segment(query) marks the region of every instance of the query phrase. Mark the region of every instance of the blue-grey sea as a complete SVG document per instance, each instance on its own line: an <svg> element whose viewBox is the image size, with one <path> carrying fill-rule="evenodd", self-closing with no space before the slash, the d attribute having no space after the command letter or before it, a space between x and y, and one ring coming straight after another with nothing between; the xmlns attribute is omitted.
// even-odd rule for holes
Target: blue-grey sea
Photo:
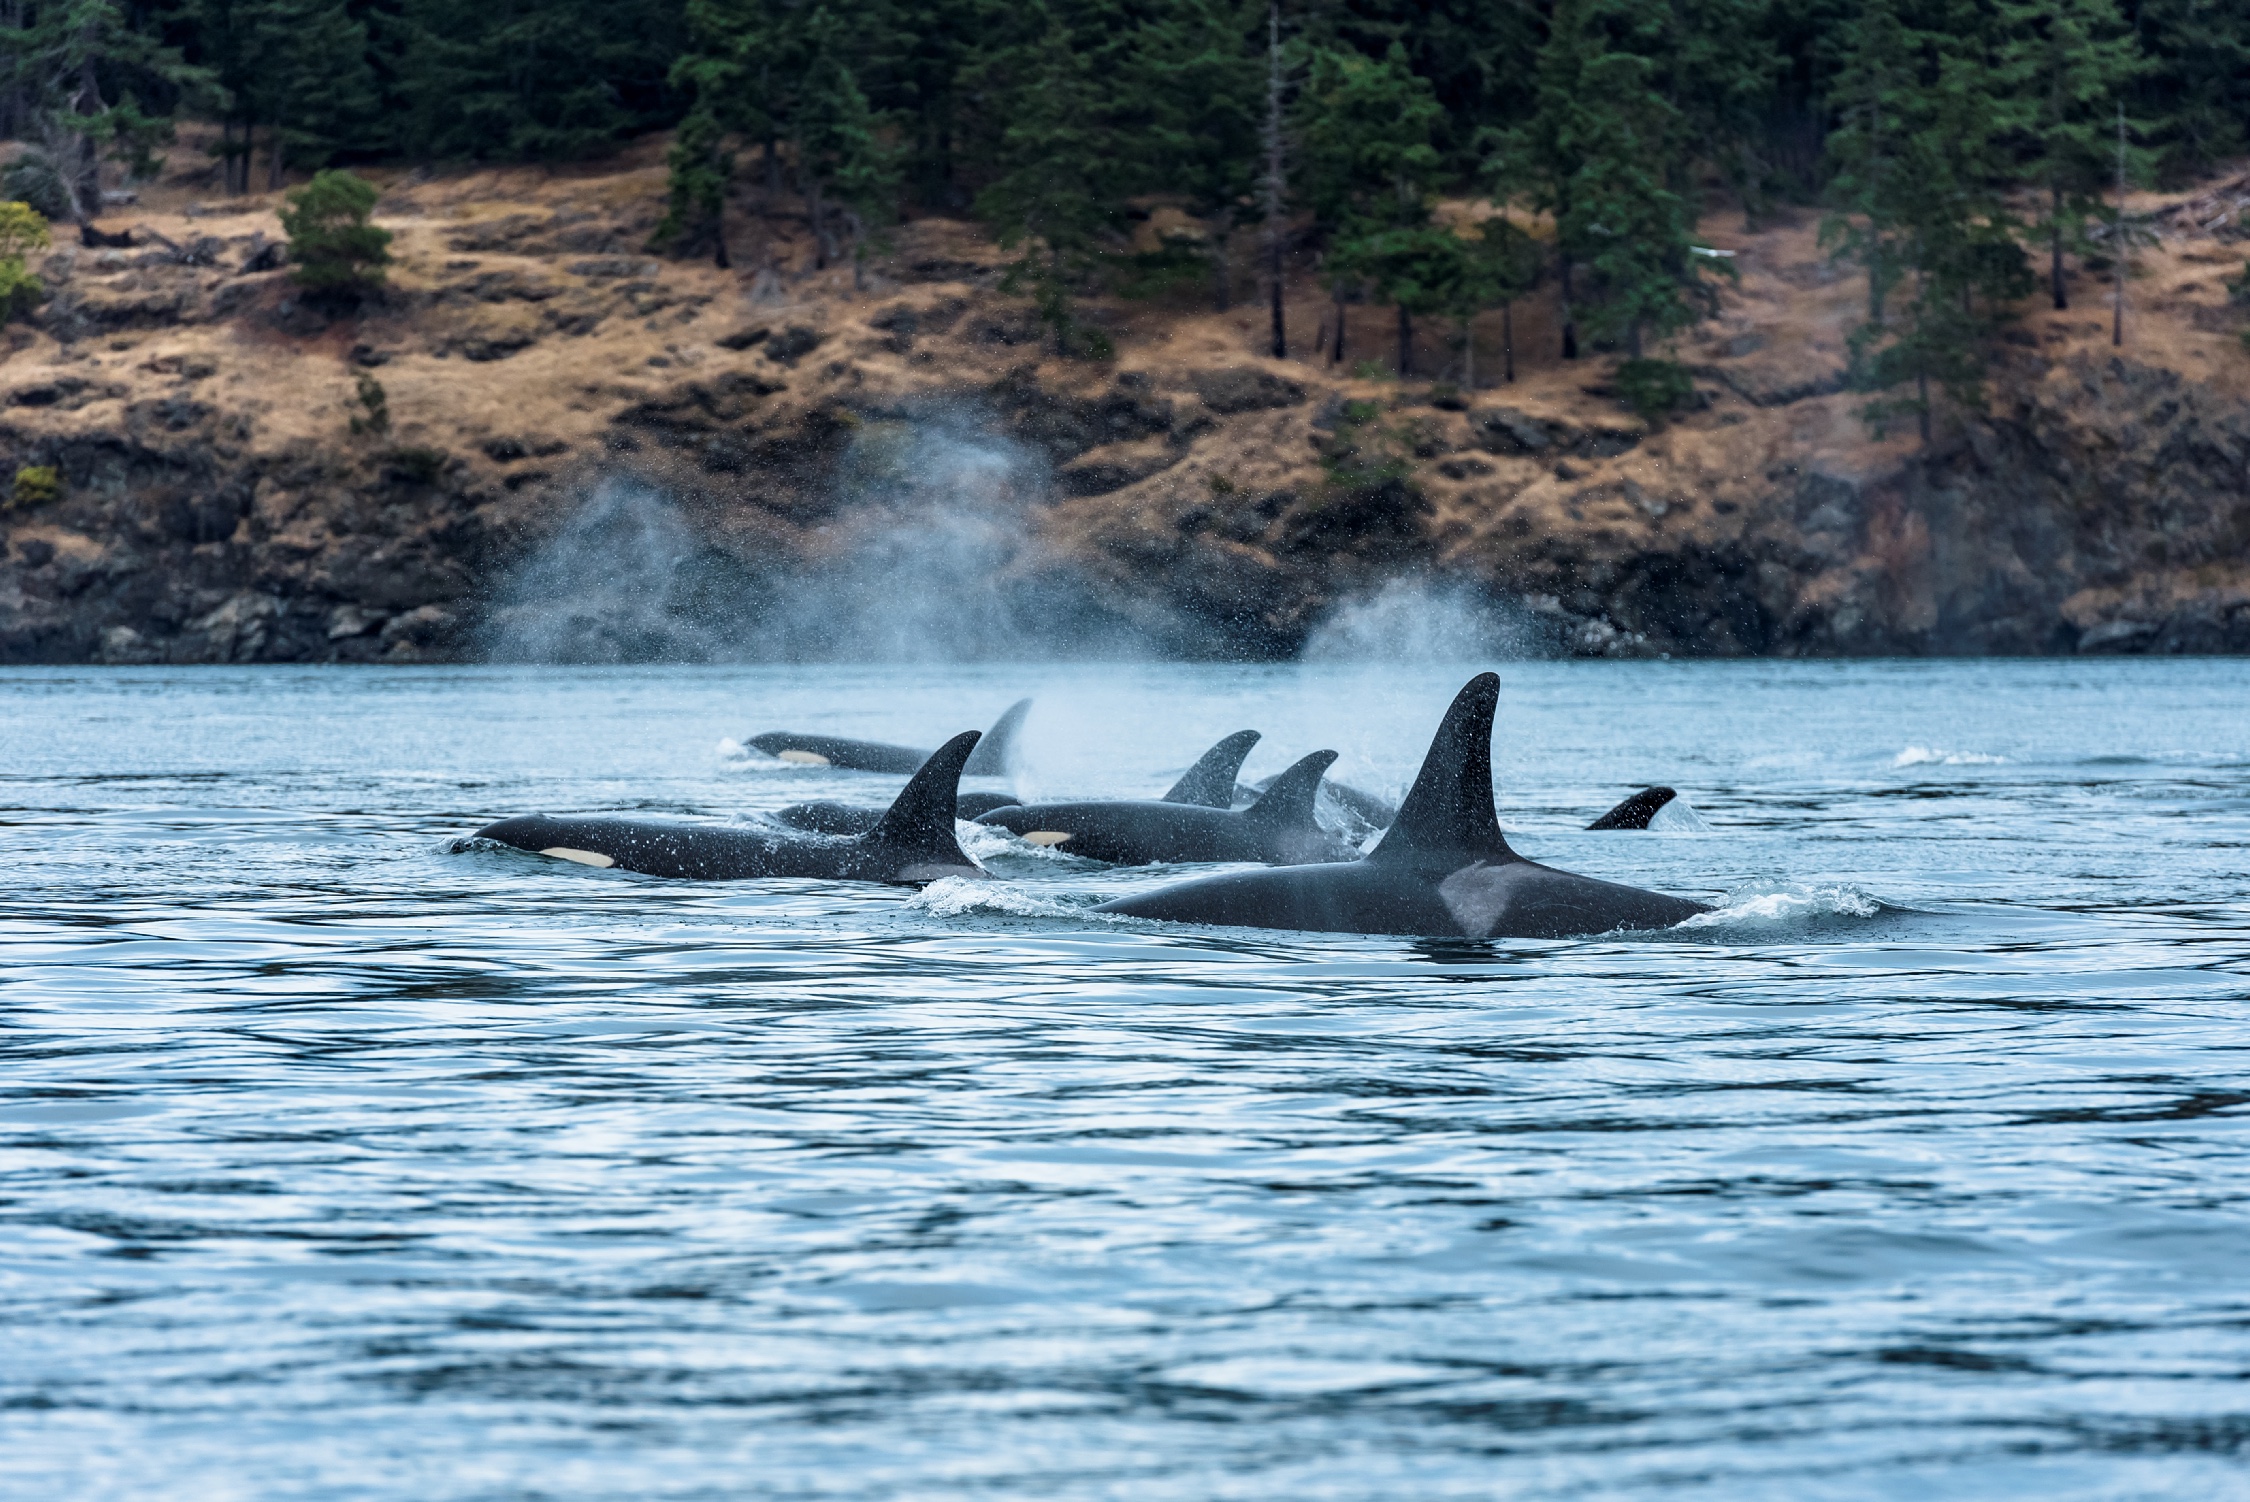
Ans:
<svg viewBox="0 0 2250 1502"><path fill-rule="evenodd" d="M1182 871L1108 869L981 831L968 846L1002 881L933 886L665 882L456 842L512 812L634 811L728 822L812 796L884 801L900 779L783 765L741 747L759 729L823 730L928 745L1036 695L1015 779L1020 794L1153 794L1222 733L1261 729L1251 777L1327 745L1348 782L1401 791L1448 699L1477 665L16 670L0 676L0 1496L29 1499L1164 1498L2216 1499L2250 1492L2250 666L2181 661L1502 664L1500 814L1518 849L1554 864L1721 904L1685 930L1564 942L1442 942L1157 926L1084 911ZM1654 781L1685 795L1656 832L1592 835L1579 826Z"/></svg>

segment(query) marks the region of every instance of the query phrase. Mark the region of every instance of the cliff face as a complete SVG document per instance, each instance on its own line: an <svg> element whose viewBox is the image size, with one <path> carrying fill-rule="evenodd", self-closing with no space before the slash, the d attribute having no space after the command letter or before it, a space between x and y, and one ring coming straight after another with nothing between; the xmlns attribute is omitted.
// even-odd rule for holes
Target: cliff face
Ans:
<svg viewBox="0 0 2250 1502"><path fill-rule="evenodd" d="M2128 289L2127 345L2111 350L2103 284L2077 285L2081 308L2031 314L2007 347L1983 413L1947 414L1935 444L1869 433L1839 378L1863 287L1824 260L1810 219L1749 232L1706 226L1741 271L1718 316L1680 346L1698 381L1695 409L1651 431L1604 390L1607 362L1555 360L1551 309L1534 300L1513 312L1517 380L1474 392L1350 376L1308 352L1333 315L1309 274L1288 311L1304 360L1260 359L1263 315L1144 303L1095 306L1118 351L1105 363L1046 358L1027 306L998 290L997 253L965 224L913 222L858 290L848 269L814 272L787 219L747 220L736 254L774 270L723 272L645 253L663 182L655 147L598 171L489 173L391 182L377 217L397 234L391 290L349 317L307 306L267 250L279 233L266 200L196 204L193 180L162 184L107 228L141 225L133 249L58 249L42 268L52 297L0 358L0 483L26 465L59 470L59 495L20 485L0 513L0 661L436 660L487 651L527 609L524 579L619 478L662 498L662 611L591 610L537 636L532 650L593 657L824 651L834 622L775 604L806 579L853 577L862 594L895 595L917 556L955 546L958 516L900 503L935 462L914 434L951 433L992 460L946 482L985 507L965 564L1001 619L1068 605L1082 638L1200 654L1285 655L1337 603L1405 574L1440 573L1515 603L1531 639L1584 655L2250 650L2250 357L2223 282L2243 266L2230 186L2166 202L2165 236ZM1391 351L1388 310L1350 309L1354 360ZM891 517L892 572L867 573L869 515ZM1503 332L1498 314L1478 326L1478 374L1499 373ZM1458 358L1428 329L1416 358L1426 371ZM605 534L579 539L598 574Z"/></svg>

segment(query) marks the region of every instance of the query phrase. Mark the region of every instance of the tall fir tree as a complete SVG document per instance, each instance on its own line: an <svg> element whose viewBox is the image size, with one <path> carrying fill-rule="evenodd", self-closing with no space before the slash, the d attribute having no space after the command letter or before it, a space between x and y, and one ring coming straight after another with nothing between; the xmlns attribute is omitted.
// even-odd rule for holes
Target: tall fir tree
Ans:
<svg viewBox="0 0 2250 1502"><path fill-rule="evenodd" d="M2166 176L2181 181L2208 171L2223 160L2250 147L2250 7L2237 0L2138 0L2133 16L2136 38L2152 67L2141 77L2130 113L2156 123Z"/></svg>
<svg viewBox="0 0 2250 1502"><path fill-rule="evenodd" d="M2115 173L2114 120L2125 90L2146 66L2113 0L2002 0L1998 18L2005 37L1999 56L1999 84L2008 94L2007 126L2023 150L2022 172L2043 189L2048 208L2041 227L2048 246L2050 293L2055 310L2068 308L2065 250L2085 243L2087 220L2104 213L2104 193ZM2128 170L2145 177L2146 154L2137 150Z"/></svg>
<svg viewBox="0 0 2250 1502"><path fill-rule="evenodd" d="M1333 360L1344 358L1346 297L1359 284L1395 303L1399 325L1399 363L1402 375L1411 369L1412 317L1433 305L1435 287L1444 282L1433 266L1450 252L1429 219L1442 164L1434 139L1444 115L1428 83L1413 72L1403 48L1395 44L1380 60L1328 48L1314 53L1299 102L1297 131L1305 196L1328 240L1325 268L1337 317Z"/></svg>
<svg viewBox="0 0 2250 1502"><path fill-rule="evenodd" d="M487 0L475 6L452 0L405 0L395 31L401 42L394 65L406 108L405 143L410 150L435 157L477 159L555 159L579 156L615 143L630 132L673 119L667 79L685 41L684 7L676 0Z"/></svg>
<svg viewBox="0 0 2250 1502"><path fill-rule="evenodd" d="M864 255L872 237L892 216L899 180L894 151L881 136L881 124L846 60L852 43L844 16L824 3L806 21L809 60L802 79L794 132L798 171L815 244L816 266L824 266L847 247L857 285L864 277Z"/></svg>

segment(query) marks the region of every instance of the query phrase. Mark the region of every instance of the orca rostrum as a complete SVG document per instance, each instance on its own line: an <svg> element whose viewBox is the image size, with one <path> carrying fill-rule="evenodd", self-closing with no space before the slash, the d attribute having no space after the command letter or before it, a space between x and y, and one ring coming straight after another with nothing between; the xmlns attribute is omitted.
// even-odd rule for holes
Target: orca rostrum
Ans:
<svg viewBox="0 0 2250 1502"><path fill-rule="evenodd" d="M1227 808L1239 767L1259 738L1257 731L1240 731L1218 742L1163 795L1163 801ZM790 827L826 834L860 834L873 827L882 818L883 808L832 801L815 801L789 805L768 816ZM1012 795L984 792L962 792L956 800L956 817L971 822L997 809L1018 803Z"/></svg>
<svg viewBox="0 0 2250 1502"><path fill-rule="evenodd" d="M777 731L752 736L746 744L780 759L802 765L898 774L912 773L929 759L932 752L893 744L840 737ZM985 734L962 774L970 776L1002 776L1007 772L1015 738L1032 704L1028 697L1010 706Z"/></svg>
<svg viewBox="0 0 2250 1502"><path fill-rule="evenodd" d="M1696 902L1580 876L1524 859L1507 846L1493 801L1491 739L1500 681L1488 672L1471 680L1454 700L1388 833L1368 856L1345 864L1233 873L1191 880L1103 904L1097 911L1150 919L1214 925L1411 936L1553 938L1669 927L1708 908Z"/></svg>
<svg viewBox="0 0 2250 1502"><path fill-rule="evenodd" d="M611 867L653 876L705 880L787 877L921 884L949 876L978 877L985 875L959 848L954 823L958 778L980 739L974 731L957 736L930 756L871 830L855 838L835 838L731 826L602 818L554 818L538 814L501 820L478 831L476 836L537 854L595 867Z"/></svg>
<svg viewBox="0 0 2250 1502"><path fill-rule="evenodd" d="M1063 802L1005 806L981 817L978 823L1010 830L1028 842L1061 849L1065 853L1116 864L1255 862L1277 865L1354 860L1358 852L1320 827L1313 815L1319 781L1337 753L1322 750L1306 757L1273 779L1256 803L1244 810L1166 799ZM1233 772L1229 770L1212 786L1231 789Z"/></svg>

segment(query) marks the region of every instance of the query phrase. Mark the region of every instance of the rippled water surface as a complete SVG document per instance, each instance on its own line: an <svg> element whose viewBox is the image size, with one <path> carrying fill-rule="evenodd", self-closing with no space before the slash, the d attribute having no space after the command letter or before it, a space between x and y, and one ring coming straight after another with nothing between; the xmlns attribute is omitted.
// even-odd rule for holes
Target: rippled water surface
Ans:
<svg viewBox="0 0 2250 1502"><path fill-rule="evenodd" d="M0 1495L51 1498L2225 1497L2250 1495L2250 1163L2250 671L2237 661L1935 664L1532 664L1503 670L1500 807L1519 849L1581 871L1723 902L1717 921L1633 941L1468 944L1171 928L1085 916L1086 904L1178 873L1113 871L984 836L970 846L1007 882L908 890L816 883L685 885L452 844L500 814L625 809L728 821L809 796L883 799L898 780L780 766L732 746L767 727L936 742L1036 693L1019 791L1152 793L1223 732L1263 729L1252 776L1332 745L1347 780L1397 792L1466 669L13 670L0 687ZM1708 831L1594 836L1576 826L1646 781L1678 785Z"/></svg>

